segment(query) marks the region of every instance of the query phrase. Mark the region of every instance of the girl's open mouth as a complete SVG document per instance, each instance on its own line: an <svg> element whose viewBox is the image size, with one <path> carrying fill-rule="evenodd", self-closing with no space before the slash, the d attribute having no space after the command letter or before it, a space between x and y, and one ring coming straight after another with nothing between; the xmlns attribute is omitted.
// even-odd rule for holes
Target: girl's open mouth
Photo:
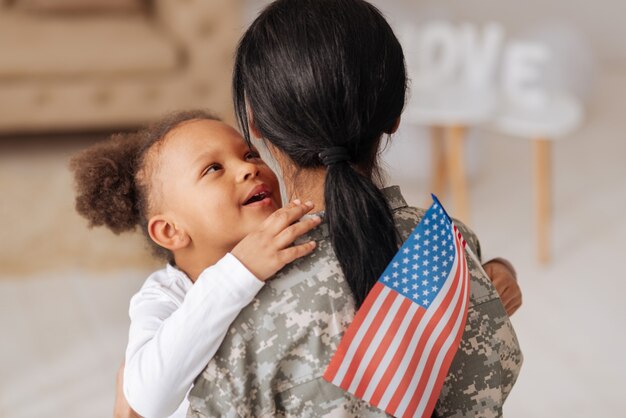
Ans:
<svg viewBox="0 0 626 418"><path fill-rule="evenodd" d="M254 195L250 198L244 202L244 206L246 206L251 205L255 203L259 203L263 204L266 199L268 204L270 201L270 193L268 192L263 191Z"/></svg>

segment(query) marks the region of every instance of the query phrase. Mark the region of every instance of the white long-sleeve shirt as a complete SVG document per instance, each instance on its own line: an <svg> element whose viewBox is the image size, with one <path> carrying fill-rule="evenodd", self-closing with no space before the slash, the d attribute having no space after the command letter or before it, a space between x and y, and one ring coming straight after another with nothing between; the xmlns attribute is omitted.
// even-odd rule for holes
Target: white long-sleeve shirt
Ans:
<svg viewBox="0 0 626 418"><path fill-rule="evenodd" d="M123 389L130 406L139 414L148 418L171 417L185 417L188 407L187 394L194 380L213 356L220 345L231 323L245 306L249 304L264 284L251 273L232 254L227 254L219 262L203 271L194 284L183 272L170 265L151 274L138 293L133 296L130 303L129 313L131 321L128 345L126 350Z"/></svg>

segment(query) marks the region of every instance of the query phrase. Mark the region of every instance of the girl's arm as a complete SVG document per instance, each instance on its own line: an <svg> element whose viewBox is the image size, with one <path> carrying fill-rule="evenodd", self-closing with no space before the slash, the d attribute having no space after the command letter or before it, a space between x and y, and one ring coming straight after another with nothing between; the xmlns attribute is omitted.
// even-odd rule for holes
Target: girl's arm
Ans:
<svg viewBox="0 0 626 418"><path fill-rule="evenodd" d="M213 356L221 343L231 323L242 309L249 304L263 285L262 281L270 277L288 263L315 250L315 242L291 245L295 239L319 225L319 216L296 222L314 206L295 201L266 218L258 229L247 236L228 254L216 264L204 270L185 295L181 288L169 288L156 280L149 281L131 301L130 313L131 321L123 382L124 394L130 405L140 415L154 417L169 416L177 409L197 376Z"/></svg>
<svg viewBox="0 0 626 418"><path fill-rule="evenodd" d="M113 418L141 418L129 405L123 392L123 382L124 366L124 362L122 362L117 373L116 378L116 385L115 398Z"/></svg>
<svg viewBox="0 0 626 418"><path fill-rule="evenodd" d="M130 406L140 415L151 417L165 417L171 415L179 406L194 380L212 357L221 343L230 325L237 315L254 297L264 284L254 276L231 254L227 254L221 261L205 270L188 292L181 305L156 284L149 283L132 299L130 310L131 323L124 375L124 394Z"/></svg>

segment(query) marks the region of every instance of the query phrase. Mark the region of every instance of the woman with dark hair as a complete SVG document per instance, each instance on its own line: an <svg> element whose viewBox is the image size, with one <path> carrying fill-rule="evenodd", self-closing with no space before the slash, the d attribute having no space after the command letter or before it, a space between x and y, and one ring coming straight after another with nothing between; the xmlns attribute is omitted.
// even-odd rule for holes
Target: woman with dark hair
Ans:
<svg viewBox="0 0 626 418"><path fill-rule="evenodd" d="M397 187L381 189L378 156L383 135L396 131L405 102L407 79L402 49L394 33L379 11L364 0L279 0L269 5L249 27L238 46L233 81L236 111L244 136L249 142L256 138L264 140L283 174L287 197L297 196L314 202L317 209L322 209L323 225L308 235L319 243L314 253L285 267L256 297L232 325L222 345L194 386L190 395L190 416L338 416L379 417L384 413L323 380L322 375L355 312L401 244L423 216L424 211L407 206ZM460 346L448 374L434 413L438 416L501 416L502 405L519 373L522 358L517 339L496 291L483 270L473 259L468 259L471 285L468 318ZM462 224L460 229L475 254L481 254L477 237Z"/></svg>

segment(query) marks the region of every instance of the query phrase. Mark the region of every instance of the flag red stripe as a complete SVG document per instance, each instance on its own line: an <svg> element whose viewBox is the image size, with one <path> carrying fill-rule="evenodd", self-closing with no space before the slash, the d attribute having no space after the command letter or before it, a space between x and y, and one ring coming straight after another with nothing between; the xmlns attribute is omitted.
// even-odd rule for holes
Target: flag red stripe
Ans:
<svg viewBox="0 0 626 418"><path fill-rule="evenodd" d="M450 289L445 296L443 300L438 307L437 310L430 320L425 329L416 348L415 353L420 353L423 351L428 339L449 306L454 294L451 290L458 280L460 270L457 265L454 280L451 284ZM412 378L416 371L421 356L416 355L412 357L400 383L393 396L385 410L393 415L398 407L403 398Z"/></svg>
<svg viewBox="0 0 626 418"><path fill-rule="evenodd" d="M453 284L462 287L461 294L457 303L454 307L450 320L446 322L444 329L438 336L433 348L430 352L424 368L424 371L421 375L415 393L420 394L424 393L426 385L433 373L438 373L445 376L446 373L439 373L440 370L443 370L443 366L439 369L434 369L436 359L439 354L439 350L444 344L451 333L455 322L460 313L463 301L463 290L464 284L455 279L460 276L461 270L459 268ZM403 415L412 417L415 413L421 399L421 396L413 396L408 405L406 411ZM430 396L433 397L436 387L434 386ZM454 293L455 288L450 288L450 293Z"/></svg>
<svg viewBox="0 0 626 418"><path fill-rule="evenodd" d="M347 371L340 385L339 386L346 390L350 387L352 381L362 359L365 354L370 343L373 339L381 325L385 316L377 314L373 320L359 344L351 360ZM378 312L387 312L390 308L396 298L401 296L396 292L392 290L386 297Z"/></svg>
<svg viewBox="0 0 626 418"><path fill-rule="evenodd" d="M434 385L434 390L437 390L437 396L431 396L424 411L427 416L431 416L439 397L438 395L446 377L450 366L456 354L464 331L467 318L467 310L465 308L461 324L464 324L459 329L453 343L450 347L442 364L442 370L446 370L446 373L440 373ZM469 302L469 290L466 289L466 307Z"/></svg>
<svg viewBox="0 0 626 418"><path fill-rule="evenodd" d="M395 315L388 329L370 361L366 369L354 394L357 398L362 398L364 393L372 378L378 366L381 362L396 334L406 314L413 302L403 296L398 295L402 298L401 306Z"/></svg>
<svg viewBox="0 0 626 418"><path fill-rule="evenodd" d="M330 382L334 379L341 365L353 339L360 328L362 323L366 317L378 296L385 286L378 281L373 287L355 316L352 323L348 328L343 337L324 375L325 379Z"/></svg>
<svg viewBox="0 0 626 418"><path fill-rule="evenodd" d="M442 363L441 370L445 370L445 373L439 373L437 378L433 387L433 392L436 396L431 395L424 410L425 416L431 416L439 397L439 393L446 377L450 366L457 352L463 333L464 333L468 310L464 309L462 316L461 325L458 330L454 340L447 353ZM465 300L465 306L467 307L469 303L469 279L464 282ZM467 262L464 256L463 263L464 269L467 270Z"/></svg>
<svg viewBox="0 0 626 418"><path fill-rule="evenodd" d="M400 344L396 353L390 363L389 366L382 377L373 394L370 401L374 405L378 405L387 388L388 384L396 373L401 361L404 356L417 329L419 323L426 312L427 311L420 306L412 319L406 332Z"/></svg>

